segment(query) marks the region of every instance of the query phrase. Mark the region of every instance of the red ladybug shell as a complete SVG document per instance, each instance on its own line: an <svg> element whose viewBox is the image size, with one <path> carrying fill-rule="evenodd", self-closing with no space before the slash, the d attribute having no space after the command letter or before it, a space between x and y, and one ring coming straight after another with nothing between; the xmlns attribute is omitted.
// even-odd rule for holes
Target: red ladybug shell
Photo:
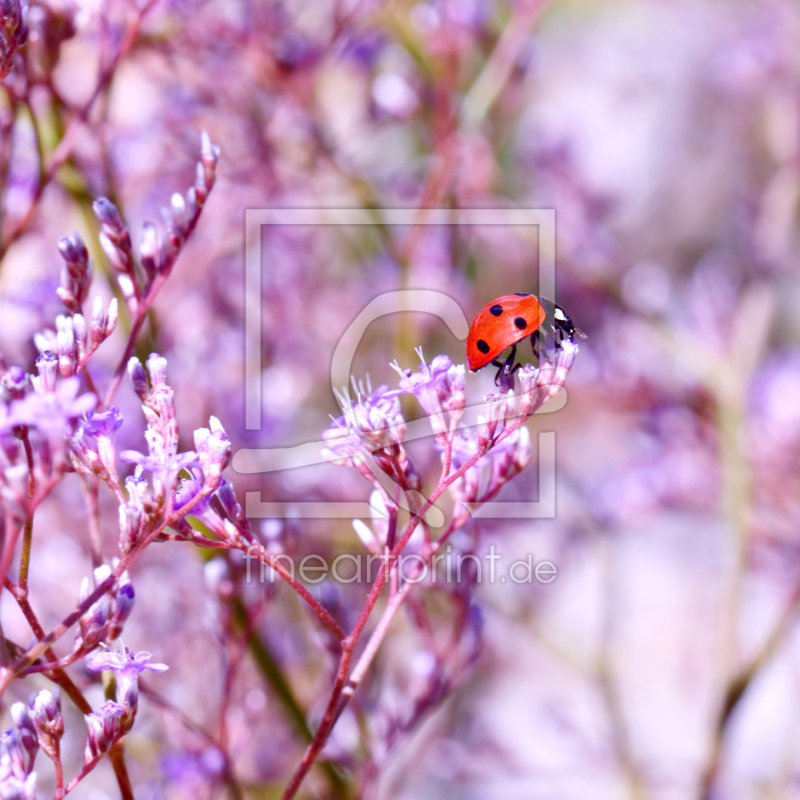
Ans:
<svg viewBox="0 0 800 800"><path fill-rule="evenodd" d="M476 371L488 364L506 349L536 331L546 318L546 311L536 296L529 294L514 294L500 297L490 302L477 314L470 327L467 342L467 360L470 371Z"/></svg>

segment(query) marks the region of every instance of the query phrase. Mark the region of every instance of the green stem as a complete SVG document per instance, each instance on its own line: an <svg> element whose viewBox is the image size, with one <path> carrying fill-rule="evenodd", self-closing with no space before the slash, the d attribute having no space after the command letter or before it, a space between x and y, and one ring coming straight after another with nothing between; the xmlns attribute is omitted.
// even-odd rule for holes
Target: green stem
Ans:
<svg viewBox="0 0 800 800"><path fill-rule="evenodd" d="M250 631L248 646L255 663L282 706L295 728L306 744L313 740L313 733L308 724L305 713L295 695L293 690L266 641L257 635L254 631ZM347 783L328 761L320 763L336 793L335 797L345 797L349 796ZM246 608L238 596L231 603L236 624L242 631L247 631L249 627Z"/></svg>

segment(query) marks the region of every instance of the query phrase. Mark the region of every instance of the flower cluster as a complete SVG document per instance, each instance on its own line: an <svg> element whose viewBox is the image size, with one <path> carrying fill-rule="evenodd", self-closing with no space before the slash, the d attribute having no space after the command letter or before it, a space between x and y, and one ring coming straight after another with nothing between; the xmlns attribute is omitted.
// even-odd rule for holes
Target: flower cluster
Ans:
<svg viewBox="0 0 800 800"><path fill-rule="evenodd" d="M80 393L80 385L77 377L57 382L55 374L55 358L40 358L37 362L38 376L28 376L21 368L11 367L3 377L3 386L10 402L0 401L0 497L16 509L16 516L24 516L24 509L30 502L28 481L31 474L39 485L52 483L66 470L70 439L81 417L95 408L96 398L92 393ZM27 386L34 386L34 392L25 392Z"/></svg>
<svg viewBox="0 0 800 800"><path fill-rule="evenodd" d="M142 651L135 654L121 645L116 651L104 650L87 658L86 666L93 671L111 670L115 677L117 701L107 701L100 709L85 716L88 736L85 757L86 763L90 762L109 750L132 727L138 708L138 675L145 670L160 673L168 669L167 665L159 663L150 663L153 654Z"/></svg>
<svg viewBox="0 0 800 800"><path fill-rule="evenodd" d="M127 572L123 572L116 582L112 592L104 593L84 614L80 620L80 633L76 642L76 650L82 653L88 652L95 648L99 643L116 639L122 632L123 627L132 610L135 594ZM85 601L95 589L112 576L112 569L107 565L102 565L93 571L93 581L87 577L83 579L80 590L80 602Z"/></svg>
<svg viewBox="0 0 800 800"><path fill-rule="evenodd" d="M65 730L58 690L53 693L43 689L36 696L30 708L20 701L10 706L14 726L0 735L0 797L12 800L35 800L37 776L33 769L35 759L40 747L51 760L60 762L60 740Z"/></svg>
<svg viewBox="0 0 800 800"><path fill-rule="evenodd" d="M84 768L65 786L59 744L65 729L58 695L40 692L30 709L20 702L11 707L15 726L3 735L0 762L0 798L34 798L35 790L34 758L40 747L55 764L57 798L70 792L134 723L138 701L137 675L146 669L161 673L167 667L149 663L150 655L121 649L90 654L118 640L133 609L135 596L127 569L143 546L158 539L172 538L168 526L203 545L212 543L193 530L185 518L194 505L210 520L216 512L229 539L244 547L240 532L249 530L243 512L222 473L230 461L230 443L221 422L212 416L209 427L195 430L196 451L180 452L173 389L166 382L166 359L152 353L145 365L130 357L140 329L162 283L198 219L214 181L218 151L204 133L196 183L184 199L176 195L166 219L167 240L152 247L152 231L147 227L140 262L148 276L141 282L130 236L115 206L101 197L93 206L101 225L100 245L115 271L131 318L131 331L121 360L104 398L98 397L87 363L115 330L119 308L114 298L107 306L96 296L90 319L82 313L93 282L87 246L76 232L58 241L63 263L57 294L68 312L57 317L54 329L34 335L39 352L34 375L0 360L0 520L5 533L0 564L0 583L18 603L37 637L28 650L6 641L8 659L0 673L0 694L14 678L37 672L58 682L85 713L88 735ZM89 520L89 538L95 570L82 582L77 606L47 642L30 602L28 585L36 510L69 471L79 474ZM142 403L146 424L147 455L134 451L116 452L116 437L125 420L112 401L126 366ZM87 655L90 670L114 670L118 696L95 712L63 670ZM119 504L119 557L104 558L99 493L103 482ZM60 659L50 645L76 624L78 629L72 651ZM136 464L134 474L126 477L122 488L117 461ZM18 574L13 559L22 540ZM11 2L0 10L7 22ZM152 472L152 487L142 473ZM192 476L179 484L179 473Z"/></svg>
<svg viewBox="0 0 800 800"><path fill-rule="evenodd" d="M356 397L355 401L351 400L346 390L337 395L343 413L323 435L326 445L322 455L334 464L354 467L377 486L382 486L379 471L387 476L405 491L417 491L421 488L420 476L407 454L403 444L407 429L398 398L399 390L390 390L384 384L373 391L368 380L366 387L353 381L353 387ZM373 459L378 469L372 467Z"/></svg>
<svg viewBox="0 0 800 800"><path fill-rule="evenodd" d="M403 446L408 427L398 400L398 394L411 394L416 398L429 418L437 447L442 457L445 476L453 466L458 471L448 486L459 503L485 502L495 496L502 486L527 466L531 459L530 438L522 424L563 386L579 347L570 339L566 339L557 347L541 355L539 366L527 364L509 377L513 385L519 376L520 392L490 393L484 397L483 411L470 426L459 425L465 413L465 366L455 365L447 355L437 355L429 364L418 350L422 362L417 372L391 364L401 377L396 391L383 386L373 392L355 384L356 403L340 395L344 413L323 435L325 457L334 464L355 467L380 489L382 485L369 465L370 456L403 492L421 489L421 481ZM488 482L482 479L488 473Z"/></svg>
<svg viewBox="0 0 800 800"><path fill-rule="evenodd" d="M400 374L399 390L404 393L414 395L430 419L433 431L439 443L447 440L447 436L453 432L462 416L465 404L465 365L453 365L450 358L445 355L437 355L430 364L426 363L420 347L417 351L422 363L419 366L420 371L414 374L410 369L402 370L395 360L390 366ZM445 421L445 411L449 416L449 421Z"/></svg>
<svg viewBox="0 0 800 800"><path fill-rule="evenodd" d="M174 392L166 382L166 359L152 353L147 361L147 373L138 358L132 358L128 365L128 370L137 394L143 402L142 408L147 422L146 439L148 447L148 455L129 449L120 453L120 460L138 465L137 475L145 471L152 473L155 490L155 498L157 502L163 501L174 484L180 471L186 468L200 465L198 455L193 451L178 453L179 431L175 413Z"/></svg>
<svg viewBox="0 0 800 800"><path fill-rule="evenodd" d="M475 428L459 430L452 442L452 457L455 468L470 464L464 474L451 483L450 490L457 504L463 503L468 510L471 504L486 502L496 496L502 486L524 469L531 461L531 446L528 430L520 426L563 387L579 346L568 339L554 350L552 360L543 358L538 367L526 363L519 372L520 394L515 396L513 389L506 394L494 393L486 395L482 413Z"/></svg>
<svg viewBox="0 0 800 800"><path fill-rule="evenodd" d="M195 183L183 197L179 192L172 195L169 209L161 209L166 234L162 237L153 222L147 222L143 225L140 249L140 262L145 274L143 281L137 274L131 236L115 205L105 197L94 201L93 210L101 226L100 243L108 261L117 274L117 280L121 291L132 314L141 315L170 273L183 246L196 226L216 178L216 168L220 153L220 148L212 143L205 130L201 136L201 157L196 167Z"/></svg>
<svg viewBox="0 0 800 800"><path fill-rule="evenodd" d="M64 262L61 274L61 285L56 289L58 296L69 310L74 313L80 313L88 294L91 283L92 273L88 251L81 237L76 231L70 236L62 237L59 241L57 246Z"/></svg>

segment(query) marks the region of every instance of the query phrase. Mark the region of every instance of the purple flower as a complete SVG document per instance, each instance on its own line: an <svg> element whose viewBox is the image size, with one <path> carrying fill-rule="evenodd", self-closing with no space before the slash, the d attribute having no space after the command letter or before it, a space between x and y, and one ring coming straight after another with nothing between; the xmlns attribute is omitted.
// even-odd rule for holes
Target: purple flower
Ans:
<svg viewBox="0 0 800 800"><path fill-rule="evenodd" d="M146 471L156 474L161 474L168 472L176 474L185 468L195 467L199 466L198 454L193 451L170 455L166 454L151 455L147 456L135 450L125 450L120 455L120 459L128 463L134 463Z"/></svg>
<svg viewBox="0 0 800 800"><path fill-rule="evenodd" d="M135 464L141 469L152 473L154 477L158 494L168 491L174 484L178 473L182 470L200 466L198 455L193 451L176 454L169 453L153 441L161 437L148 430L148 440L151 445L151 455L145 455L137 451L131 450L122 451L119 457L122 461Z"/></svg>
<svg viewBox="0 0 800 800"><path fill-rule="evenodd" d="M60 695L58 688L52 693L47 690L41 690L34 700L32 708L32 716L35 724L40 733L44 738L43 747L54 739L60 739L64 732L64 722L61 708Z"/></svg>
<svg viewBox="0 0 800 800"><path fill-rule="evenodd" d="M15 767L9 755L5 753L0 760L0 795L3 799L10 798L14 800L36 800L36 773L32 772L28 775L19 772Z"/></svg>
<svg viewBox="0 0 800 800"><path fill-rule="evenodd" d="M32 377L31 381L35 391L39 394L46 394L55 391L58 366L58 357L53 354L49 349L45 349L36 360L37 376Z"/></svg>
<svg viewBox="0 0 800 800"><path fill-rule="evenodd" d="M365 447L372 452L402 442L405 436L407 426L398 400L399 390L389 390L388 386L382 385L373 392L368 384L366 393L362 386L354 386L357 398L354 404L346 394L338 395L345 414L334 421L333 426L322 434L328 447L323 452L326 458L336 463L349 464L351 459Z"/></svg>
<svg viewBox="0 0 800 800"><path fill-rule="evenodd" d="M112 406L104 412L90 411L82 425L85 432L94 437L110 437L122 426L123 419L117 406Z"/></svg>
<svg viewBox="0 0 800 800"><path fill-rule="evenodd" d="M87 727L87 744L85 758L87 762L99 755L108 751L115 742L130 729L132 722L132 716L127 720L126 710L120 705L112 701L108 701L97 711L84 716Z"/></svg>
<svg viewBox="0 0 800 800"><path fill-rule="evenodd" d="M13 402L11 406L11 415L14 424L37 427L52 440L63 436L64 430L69 422L82 416L92 410L97 402L95 395L88 393L78 396L80 385L78 378L73 377L64 380L56 387L55 391L44 394L35 393L26 395L23 399Z"/></svg>
<svg viewBox="0 0 800 800"><path fill-rule="evenodd" d="M429 417L435 434L447 433L449 427L444 418L444 410L449 412L451 423L456 424L462 415L465 404L465 369L463 365L454 365L447 355L436 355L430 364L425 361L420 347L417 352L421 359L420 372L414 373L409 370L402 370L396 362L390 365L400 374L399 388L401 392L415 396Z"/></svg>
<svg viewBox="0 0 800 800"><path fill-rule="evenodd" d="M228 464L231 456L231 445L223 427L217 417L211 416L209 428L202 428L195 430L194 435L195 446L205 475L214 477L219 476Z"/></svg>
<svg viewBox="0 0 800 800"><path fill-rule="evenodd" d="M22 701L12 704L10 711L21 748L25 756L25 772L30 773L33 768L35 758L39 748L38 736L35 724L28 707Z"/></svg>
<svg viewBox="0 0 800 800"><path fill-rule="evenodd" d="M61 274L61 284L56 290L59 297L66 306L73 312L79 312L83 303L86 299L91 282L91 271L88 252L84 243L76 231L70 236L62 237L58 242L57 247L64 261Z"/></svg>
<svg viewBox="0 0 800 800"><path fill-rule="evenodd" d="M105 650L90 655L86 660L86 666L93 671L113 670L117 687L117 696L123 706L135 707L138 696L137 678L140 673L147 670L159 673L167 671L168 665L160 663L149 664L152 653L141 651L135 654L128 648L124 648L120 651Z"/></svg>
<svg viewBox="0 0 800 800"><path fill-rule="evenodd" d="M197 496L203 487L203 482L194 478L180 480L178 487L175 491L174 496L174 508L180 509ZM187 513L197 517L200 517L210 511L209 500L210 502L210 495L197 502Z"/></svg>
<svg viewBox="0 0 800 800"><path fill-rule="evenodd" d="M26 386L28 381L28 377L24 370L18 366L11 366L3 377L2 382L3 387L7 390L12 399L21 399L24 395Z"/></svg>

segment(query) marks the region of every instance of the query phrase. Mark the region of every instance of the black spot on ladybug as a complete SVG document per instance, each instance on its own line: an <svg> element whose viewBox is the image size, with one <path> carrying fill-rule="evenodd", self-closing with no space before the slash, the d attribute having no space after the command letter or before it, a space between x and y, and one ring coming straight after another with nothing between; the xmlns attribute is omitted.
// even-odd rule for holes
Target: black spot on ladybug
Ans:
<svg viewBox="0 0 800 800"><path fill-rule="evenodd" d="M531 293L515 293L515 296L522 297L532 296L529 294Z"/></svg>
<svg viewBox="0 0 800 800"><path fill-rule="evenodd" d="M523 330L528 326L528 322L522 317L516 317L514 320L514 324L518 329Z"/></svg>
<svg viewBox="0 0 800 800"><path fill-rule="evenodd" d="M476 343L477 348L481 353L485 355L490 351L490 347L486 341L480 338Z"/></svg>
<svg viewBox="0 0 800 800"><path fill-rule="evenodd" d="M499 317L503 312L503 308L501 304L496 304L491 306L489 310L492 315Z"/></svg>

